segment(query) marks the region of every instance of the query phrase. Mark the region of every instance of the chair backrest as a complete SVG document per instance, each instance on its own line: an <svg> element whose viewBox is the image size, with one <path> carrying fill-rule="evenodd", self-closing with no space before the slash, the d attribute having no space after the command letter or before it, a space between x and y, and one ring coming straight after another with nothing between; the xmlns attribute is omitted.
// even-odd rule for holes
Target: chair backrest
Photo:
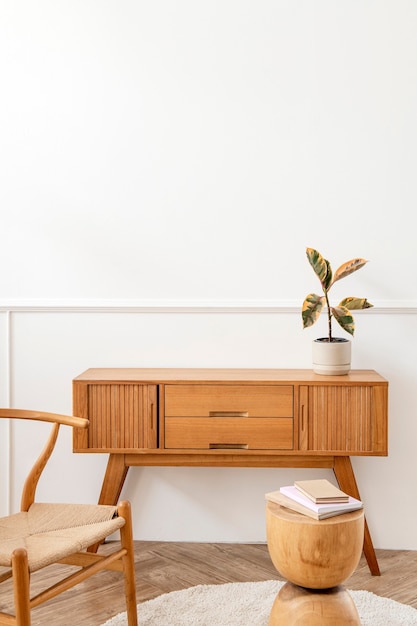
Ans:
<svg viewBox="0 0 417 626"><path fill-rule="evenodd" d="M22 492L21 501L21 511L27 511L31 505L35 501L36 489L41 475L54 449L61 424L79 428L86 428L90 422L86 419L72 416L46 412L18 409L0 408L0 418L11 419L24 419L51 423L52 427L48 438L44 447L29 473L25 481Z"/></svg>

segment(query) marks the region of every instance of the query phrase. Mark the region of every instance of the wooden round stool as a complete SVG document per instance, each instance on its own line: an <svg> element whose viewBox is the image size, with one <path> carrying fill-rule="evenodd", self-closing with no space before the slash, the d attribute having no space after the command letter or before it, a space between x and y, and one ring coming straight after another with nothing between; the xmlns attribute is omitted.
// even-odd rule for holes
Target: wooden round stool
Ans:
<svg viewBox="0 0 417 626"><path fill-rule="evenodd" d="M268 549L273 563L280 574L290 581L279 592L272 609L269 622L270 626L317 625L361 625L355 606L348 593L341 585L355 570L362 554L364 534L364 512L360 510L321 520L316 520L269 501L266 507L266 520Z"/></svg>

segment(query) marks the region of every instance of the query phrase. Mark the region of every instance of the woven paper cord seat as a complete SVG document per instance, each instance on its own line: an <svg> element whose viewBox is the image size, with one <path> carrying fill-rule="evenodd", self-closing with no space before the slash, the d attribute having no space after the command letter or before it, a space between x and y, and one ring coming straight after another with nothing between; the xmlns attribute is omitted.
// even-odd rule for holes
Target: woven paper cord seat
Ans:
<svg viewBox="0 0 417 626"><path fill-rule="evenodd" d="M121 517L117 517L117 507L107 506L35 503L30 507L28 512L20 512L4 518L0 518L0 565L8 567L12 566L12 553L17 548L23 548L27 551L29 570L33 572L56 562L78 551L86 550L90 546L100 542L124 525L126 521Z"/></svg>

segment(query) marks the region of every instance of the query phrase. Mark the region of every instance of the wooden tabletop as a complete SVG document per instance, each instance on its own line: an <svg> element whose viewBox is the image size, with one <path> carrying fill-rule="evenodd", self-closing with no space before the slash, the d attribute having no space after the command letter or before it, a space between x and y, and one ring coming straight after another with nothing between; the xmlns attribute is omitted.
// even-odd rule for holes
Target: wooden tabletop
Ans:
<svg viewBox="0 0 417 626"><path fill-rule="evenodd" d="M315 374L312 369L286 369L238 368L90 368L78 376L73 380L89 382L146 382L159 383L188 382L192 381L199 382L263 382L267 383L282 382L308 382L331 385L356 383L365 384L386 384L386 380L374 370L351 370L348 374L333 376Z"/></svg>

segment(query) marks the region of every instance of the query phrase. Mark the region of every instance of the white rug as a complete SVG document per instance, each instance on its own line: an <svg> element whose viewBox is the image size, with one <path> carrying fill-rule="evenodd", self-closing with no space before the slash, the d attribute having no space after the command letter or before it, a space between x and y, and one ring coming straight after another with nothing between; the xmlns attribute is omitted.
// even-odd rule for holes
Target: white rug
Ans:
<svg viewBox="0 0 417 626"><path fill-rule="evenodd" d="M139 626L267 626L272 605L279 589L285 583L271 580L266 582L248 583L232 583L220 585L200 585L191 588L162 595L138 605ZM411 607L366 591L349 591L355 603L363 626L417 626L417 610ZM128 626L124 612L105 622L104 626Z"/></svg>

